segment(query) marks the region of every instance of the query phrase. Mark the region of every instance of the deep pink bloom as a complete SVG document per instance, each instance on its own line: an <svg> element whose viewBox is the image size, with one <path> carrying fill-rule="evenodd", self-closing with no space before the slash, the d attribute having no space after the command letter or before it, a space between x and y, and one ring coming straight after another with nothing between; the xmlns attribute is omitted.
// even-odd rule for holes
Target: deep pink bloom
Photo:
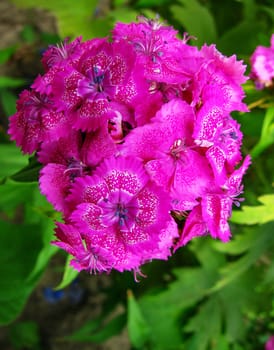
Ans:
<svg viewBox="0 0 274 350"><path fill-rule="evenodd" d="M191 107L186 103L178 99L174 99L164 105L154 118L151 123L138 128L131 132L125 140L123 147L123 152L128 155L133 155L139 157L145 161L145 167L153 181L164 188L171 193L173 200L173 209L180 210L190 210L196 203L196 199L202 196L206 189L212 186L213 178L213 173L207 160L204 155L200 153L192 138L192 133L195 116Z"/></svg>
<svg viewBox="0 0 274 350"><path fill-rule="evenodd" d="M273 85L274 73L274 34L272 34L270 42L270 47L257 46L250 58L251 66L251 72L250 76L255 82L257 89L263 89L264 87L268 87Z"/></svg>
<svg viewBox="0 0 274 350"><path fill-rule="evenodd" d="M173 237L177 234L176 226L169 226L170 239L165 238L162 232L172 221L169 215L170 205L170 198L168 194L149 180L141 161L133 158L118 157L106 160L95 171L92 176L88 176L75 180L69 199L75 204L75 208L72 212L69 219L85 239L89 237L93 244L101 247L109 252L113 260L113 267L119 271L135 269L148 259L152 259L154 255L161 256L160 244L164 245L166 239L171 247Z"/></svg>
<svg viewBox="0 0 274 350"><path fill-rule="evenodd" d="M39 148L41 143L53 141L65 135L71 126L69 118L64 112L57 111L51 97L45 94L40 94L33 90L24 90L21 94L19 99L17 102L17 111L10 119L9 133L12 140L15 140L17 145L21 147L23 152L31 154L32 153Z"/></svg>
<svg viewBox="0 0 274 350"><path fill-rule="evenodd" d="M46 71L50 70L53 66L61 66L69 64L75 64L75 63L81 54L83 49L81 43L81 37L77 37L73 42L69 42L67 37L60 45L51 45L43 54L42 60L41 60Z"/></svg>
<svg viewBox="0 0 274 350"><path fill-rule="evenodd" d="M77 271L86 270L90 273L104 272L108 272L112 269L113 265L113 260L111 256L107 250L100 246L96 246L88 236L83 238L75 227L71 225L66 225L58 222L56 232L56 237L60 240L53 242L53 244L65 250L75 258L70 263Z"/></svg>
<svg viewBox="0 0 274 350"><path fill-rule="evenodd" d="M216 187L209 188L207 192L203 196L187 217L182 233L175 247L177 249L195 237L210 234L213 238L217 238L225 242L229 240L231 235L228 220L230 218L232 210L232 206L234 203L238 207L243 199L238 197L243 191L242 178L249 166L251 161L248 155L244 160L241 166L232 173L222 188Z"/></svg>
<svg viewBox="0 0 274 350"><path fill-rule="evenodd" d="M38 153L38 160L45 165L41 170L39 180L41 192L46 196L49 202L53 205L55 209L65 213L69 210L70 206L66 199L76 178L91 174L94 169L106 158L110 157L116 153L116 145L106 128L101 128L91 134L86 134L85 137L78 131L73 130L64 137L52 142L43 143L41 149Z"/></svg>
<svg viewBox="0 0 274 350"><path fill-rule="evenodd" d="M161 81L172 83L176 83L180 77L184 77L186 73L182 70L181 61L181 51L182 53L181 41L176 37L177 33L171 26L163 26L158 20L152 21L140 16L138 23L132 23L128 24L120 23L116 24L113 31L113 37L115 41L125 40L131 44L138 56L138 60L144 65L146 78L150 80Z"/></svg>
<svg viewBox="0 0 274 350"><path fill-rule="evenodd" d="M231 172L241 159L241 153L240 149L242 141L242 135L239 124L228 115L223 115L223 110L215 106L214 107L202 108L198 113L193 135L196 144L207 149L206 156L213 170L217 184L221 186L226 181L227 173Z"/></svg>
<svg viewBox="0 0 274 350"><path fill-rule="evenodd" d="M84 160L81 154L82 141L80 133L72 130L66 137L53 142L43 143L41 149L38 153L38 159L44 166L41 171L39 181L41 193L45 195L49 202L53 205L56 210L65 212L67 207L66 202L66 198L72 184L77 177L85 175L89 169L88 165L84 163Z"/></svg>
<svg viewBox="0 0 274 350"><path fill-rule="evenodd" d="M200 203L193 208L189 214L187 214L187 218L184 224L184 226L179 238L174 247L174 251L186 244L194 238L205 235L209 232L208 231L207 226L202 215L202 211Z"/></svg>
<svg viewBox="0 0 274 350"><path fill-rule="evenodd" d="M274 350L274 336L270 336L268 340L265 345L265 350Z"/></svg>
<svg viewBox="0 0 274 350"><path fill-rule="evenodd" d="M237 197L243 192L242 179L250 163L250 158L246 157L240 166L242 137L239 124L231 116L232 111L247 111L242 84L248 79L244 76L245 66L235 56L227 57L221 54L214 45L205 45L200 49L188 44L189 36L178 38L176 30L155 20L150 20L140 16L139 22L130 24L116 23L111 38L97 38L82 42L81 38L48 48L43 55L42 60L45 72L37 77L29 90L24 90L17 103L17 111L10 119L9 134L24 153L34 153L42 166L39 179L40 190L62 215L63 223L57 223L55 244L73 256L72 266L78 270L86 270L91 273L130 270L141 274L140 266L153 259L167 259L173 251L198 236L210 235L225 242L229 240L231 235L228 222L233 204L238 205L244 199ZM258 50L254 55L255 67L262 66L269 75L270 47ZM270 84L270 78L264 78L263 83ZM259 56L265 53L264 59Z"/></svg>
<svg viewBox="0 0 274 350"><path fill-rule="evenodd" d="M58 103L61 110L67 110L74 120L74 128L84 131L92 131L103 125L111 113L116 110L117 104L112 105L112 102L116 102L116 95L120 92L119 87L127 85L135 60L135 56L131 46L125 42L109 43L104 39L94 41L79 59L76 67L66 67L66 69L58 73L53 83L54 85L53 89L56 103ZM118 102L127 102L127 100L119 96Z"/></svg>

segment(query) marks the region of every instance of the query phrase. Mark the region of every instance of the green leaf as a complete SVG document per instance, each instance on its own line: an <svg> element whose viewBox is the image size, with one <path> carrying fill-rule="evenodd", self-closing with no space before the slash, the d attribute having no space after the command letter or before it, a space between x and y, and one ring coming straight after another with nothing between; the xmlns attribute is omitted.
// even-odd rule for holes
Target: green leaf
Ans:
<svg viewBox="0 0 274 350"><path fill-rule="evenodd" d="M239 55L250 55L251 53L257 45L256 37L253 33L260 31L260 25L255 21L244 20L236 25L232 27L221 36L216 42L218 49L223 53L227 55L231 55L236 53Z"/></svg>
<svg viewBox="0 0 274 350"><path fill-rule="evenodd" d="M15 209L15 215L8 220L13 220L17 222L15 223L0 221L0 235L1 239L0 252L0 324L7 324L14 320L22 310L29 296L45 269L51 256L59 249L50 245L54 231L54 225L53 220L48 217L50 205L46 201L37 188L37 184L29 183L16 183L8 180L4 185L0 186L0 209L5 213ZM0 217L5 217L2 212Z"/></svg>
<svg viewBox="0 0 274 350"><path fill-rule="evenodd" d="M268 14L272 20L273 23L274 21L274 11L273 7L263 6L261 4L260 9L261 10Z"/></svg>
<svg viewBox="0 0 274 350"><path fill-rule="evenodd" d="M185 268L174 270L174 273L177 278L177 280L169 285L168 290L160 292L154 295L145 295L138 301L143 315L151 331L149 339L151 346L154 350L179 350L182 343L181 333L178 320L184 309L194 305L206 295L208 289L213 283L203 268Z"/></svg>
<svg viewBox="0 0 274 350"><path fill-rule="evenodd" d="M251 153L252 158L256 158L257 157L268 147L272 144L274 143L274 107L270 107L272 108L267 109L264 120L262 128L260 140L259 141L251 151L250 153Z"/></svg>
<svg viewBox="0 0 274 350"><path fill-rule="evenodd" d="M221 311L220 304L218 298L209 298L200 308L197 314L191 318L189 323L184 327L184 332L192 332L194 333L188 346L189 349L202 350L206 350L210 343L216 342L218 338L221 331L222 324Z"/></svg>
<svg viewBox="0 0 274 350"><path fill-rule="evenodd" d="M27 156L23 156L18 147L13 143L10 143L6 144L0 144L0 160L1 164L0 171L0 178L8 176L14 173L23 167L27 165L28 161L28 157Z"/></svg>
<svg viewBox="0 0 274 350"><path fill-rule="evenodd" d="M42 166L37 160L35 156L33 156L29 158L29 164L25 166L25 167L14 174L10 176L11 179L18 182L36 182L38 181L39 173L42 167Z"/></svg>
<svg viewBox="0 0 274 350"><path fill-rule="evenodd" d="M23 348L35 350L40 348L39 345L40 341L38 325L34 322L30 321L25 321L23 322L17 323L11 326L9 334L11 343L15 349L23 349Z"/></svg>
<svg viewBox="0 0 274 350"><path fill-rule="evenodd" d="M16 47L14 46L10 46L12 47L8 47L0 50L0 64L2 64L6 63L9 59L14 53L16 51Z"/></svg>
<svg viewBox="0 0 274 350"><path fill-rule="evenodd" d="M219 334L219 335L215 340L214 344L214 348L217 350L230 350L229 343L225 335Z"/></svg>
<svg viewBox="0 0 274 350"><path fill-rule="evenodd" d="M128 319L127 326L130 340L132 345L138 349L142 349L148 338L149 332L149 327L142 314L142 312L137 302L134 297L133 293L130 291L128 291Z"/></svg>
<svg viewBox="0 0 274 350"><path fill-rule="evenodd" d="M233 344L238 341L245 340L249 325L245 322L246 316L246 312L252 311L256 312L262 308L261 304L259 300L260 296L256 291L255 288L250 288L250 286L260 279L261 271L255 268L248 269L236 279L227 285L215 295L219 298L221 308L223 317L222 322L227 340Z"/></svg>
<svg viewBox="0 0 274 350"><path fill-rule="evenodd" d="M254 0L243 0L243 4L244 6L243 10L244 14L244 19L248 21L254 21L252 20L256 19L256 5Z"/></svg>
<svg viewBox="0 0 274 350"><path fill-rule="evenodd" d="M255 230L253 230L245 229L244 231L243 229L243 234L239 234L235 235L234 239L229 242L225 244L222 242L217 240L212 242L212 244L213 248L219 252L226 253L232 255L239 255L245 252L251 248L249 247L252 247L254 243L254 239L256 238L257 234Z"/></svg>
<svg viewBox="0 0 274 350"><path fill-rule="evenodd" d="M264 224L274 220L274 194L266 194L258 197L258 201L262 203L262 205L256 206L243 206L240 211L234 211L231 218L231 221L238 224L254 225L255 224Z"/></svg>
<svg viewBox="0 0 274 350"><path fill-rule="evenodd" d="M15 113L16 111L16 102L17 98L15 94L10 91L6 89L1 89L0 92L0 101L1 103L6 116L9 116Z"/></svg>
<svg viewBox="0 0 274 350"><path fill-rule="evenodd" d="M157 7L164 6L164 5L169 3L169 0L138 0L136 5L139 7L143 7L147 8L154 7L154 6Z"/></svg>
<svg viewBox="0 0 274 350"><path fill-rule="evenodd" d="M238 344L233 344L233 346L232 350L245 350L243 347Z"/></svg>
<svg viewBox="0 0 274 350"><path fill-rule="evenodd" d="M180 0L181 7L176 5L171 6L171 11L175 19L181 23L182 25L190 35L197 37L197 41L195 41L195 44L200 45L207 43L215 43L217 36L215 23L213 17L207 8L199 3L197 0L187 1L189 0Z"/></svg>
<svg viewBox="0 0 274 350"><path fill-rule="evenodd" d="M65 269L64 272L62 280L62 281L53 289L58 290L62 289L66 287L76 278L79 273L79 272L69 265L72 259L72 256L68 255L66 261Z"/></svg>
<svg viewBox="0 0 274 350"><path fill-rule="evenodd" d="M26 84L26 81L22 79L15 78L4 76L0 76L0 89L3 88L15 88L23 86Z"/></svg>
<svg viewBox="0 0 274 350"><path fill-rule="evenodd" d="M223 254L217 253L217 252L213 250L214 245L214 241L209 237L205 237L204 239L200 239L194 240L191 243L190 248L195 254L195 255L203 267L206 271L208 277L211 276L211 280L214 280L216 272L216 269L219 269L219 267L225 264L225 258Z"/></svg>
<svg viewBox="0 0 274 350"><path fill-rule="evenodd" d="M90 321L81 328L69 336L64 338L70 341L87 342L99 343L103 342L115 335L119 334L125 326L126 322L126 314L124 313L115 317L105 325L103 327L101 323L101 318L94 320Z"/></svg>
<svg viewBox="0 0 274 350"><path fill-rule="evenodd" d="M110 15L111 15L113 22L114 22L116 18L119 18L119 22L120 21L124 23L129 23L133 21L136 21L136 18L138 14L138 12L132 9L126 8L127 7L122 7L120 8L119 8L112 10Z"/></svg>
<svg viewBox="0 0 274 350"><path fill-rule="evenodd" d="M61 220L61 215L55 211L46 199L40 192L36 183L35 186L35 191L33 192L32 201L26 206L25 215L25 220L30 223L40 225L40 233L42 241L42 248L39 252L35 263L32 270L27 279L27 283L31 284L35 283L35 281L39 279L46 268L52 256L58 251L58 247L54 246L50 243L54 240L54 236L55 220Z"/></svg>
<svg viewBox="0 0 274 350"><path fill-rule="evenodd" d="M54 238L54 226L55 226L53 221L48 219L46 220L42 220L40 229L43 242L43 244L39 252L35 263L32 270L27 279L28 284L35 284L35 280L36 282L42 275L42 274L45 270L52 256L58 251L57 247L50 244L51 242Z"/></svg>
<svg viewBox="0 0 274 350"><path fill-rule="evenodd" d="M37 37L34 29L33 26L29 25L25 25L21 33L20 33L22 38L24 42L30 43L34 43L37 39Z"/></svg>
<svg viewBox="0 0 274 350"><path fill-rule="evenodd" d="M266 271L264 277L263 284L266 285L273 290L274 290L274 261L272 260L270 265Z"/></svg>
<svg viewBox="0 0 274 350"><path fill-rule="evenodd" d="M29 183L18 183L8 180L6 183L0 186L0 210L6 213L11 212L19 206L24 206L31 202L33 198L33 194L36 188L37 188L37 184Z"/></svg>
<svg viewBox="0 0 274 350"><path fill-rule="evenodd" d="M42 245L40 227L39 225L27 224L13 224L1 221L0 223L1 229L0 262L0 324L7 324L16 318L21 311L34 285L26 283L27 278L32 270Z"/></svg>
<svg viewBox="0 0 274 350"><path fill-rule="evenodd" d="M253 228L254 231L256 231L256 236L253 241L253 244L245 255L237 260L230 263L221 269L221 278L217 282L210 290L211 293L215 292L220 290L229 284L234 280L240 276L246 271L269 249L274 246L274 238L273 234L274 228L274 223L270 221L270 223Z"/></svg>

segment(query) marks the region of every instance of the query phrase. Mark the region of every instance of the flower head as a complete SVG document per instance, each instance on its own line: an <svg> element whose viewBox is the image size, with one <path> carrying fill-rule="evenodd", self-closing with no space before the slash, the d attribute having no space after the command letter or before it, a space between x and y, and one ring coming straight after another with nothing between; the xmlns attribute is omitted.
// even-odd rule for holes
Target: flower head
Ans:
<svg viewBox="0 0 274 350"><path fill-rule="evenodd" d="M270 47L261 46L257 46L250 59L251 65L251 72L250 76L255 82L257 88L262 89L265 87L269 87L273 85L274 73L274 33L271 37L271 42Z"/></svg>
<svg viewBox="0 0 274 350"><path fill-rule="evenodd" d="M238 205L243 199L238 197L243 191L242 178L251 161L247 156L240 166L242 137L239 124L230 116L232 111L247 111L241 84L248 79L244 76L245 66L235 56L227 57L221 54L214 45L205 45L200 48L189 45L187 33L179 40L176 29L160 22L158 18L151 20L140 16L138 22L129 24L117 23L113 29L111 38L99 38L83 41L79 38L48 48L43 55L42 60L45 72L37 77L29 90L24 90L18 99L16 112L10 119L9 134L24 153L34 153L42 167L39 178L40 190L62 215L63 223L57 223L55 244L73 256L71 264L77 271L85 270L90 273L133 270L135 275L142 275L140 267L153 259L167 259L172 252L196 237L206 235L227 242L231 235L228 222L233 204ZM269 84L272 72L265 62L271 60L270 50L264 49L254 54L255 67L262 65L269 76L263 78L264 83ZM260 52L267 52L267 58L256 60Z"/></svg>
<svg viewBox="0 0 274 350"><path fill-rule="evenodd" d="M85 241L88 239L91 243L88 249L97 250L97 256L100 257L100 253L96 247L100 247L111 256L112 267L120 271L124 270L137 269L139 265L161 253L160 246L162 239L162 232L172 221L169 215L170 203L169 194L151 182L141 162L133 158L118 157L106 160L92 175L77 179L72 187L70 199L75 205L69 219L78 230ZM176 235L176 227L172 226L169 230L171 238Z"/></svg>

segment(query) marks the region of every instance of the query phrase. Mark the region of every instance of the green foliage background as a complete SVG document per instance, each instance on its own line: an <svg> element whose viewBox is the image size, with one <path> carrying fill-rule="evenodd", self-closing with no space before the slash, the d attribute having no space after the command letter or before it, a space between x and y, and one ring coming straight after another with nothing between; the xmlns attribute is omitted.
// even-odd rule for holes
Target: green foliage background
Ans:
<svg viewBox="0 0 274 350"><path fill-rule="evenodd" d="M154 262L144 267L144 272L148 277L136 285L129 274L110 274L116 287L108 292L108 300L112 307L103 311L100 317L89 321L73 334L68 335L66 341L99 343L118 333L126 326L133 349L164 350L210 350L258 350L264 348L264 344L269 335L274 334L274 225L273 160L274 126L274 90L256 91L251 80L244 85L250 113L235 113L234 117L241 123L244 136L243 153L252 155L252 164L245 178L245 201L240 210L235 208L230 222L233 235L231 242L224 244L208 238L199 238L182 248L167 262ZM269 46L270 37L274 30L274 9L273 0L179 0L171 2L167 0L127 0L99 1L81 0L68 4L67 0L12 0L18 7L39 7L49 10L56 16L60 39L44 35L45 44L60 40L68 36L72 38L81 35L85 39L106 35L116 21L133 21L140 12L152 18L157 13L168 23L173 25L182 36L185 31L198 39L191 43L197 45L215 43L218 49L226 55L235 54L247 64L249 73L249 57L257 45ZM57 249L49 244L53 237L53 221L58 215L40 194L36 182L39 166L34 159L22 156L14 144L10 143L4 129L0 130L0 182L0 324L12 326L49 263L52 256L57 253ZM27 78L17 79L5 76L0 78L0 100L6 117L14 112L17 93L25 86ZM15 339L24 339L29 335L28 348L36 348L37 344L35 323L28 323L16 329ZM59 289L67 286L76 276L67 263L61 275ZM113 307L120 303L124 303L126 312L113 319L105 325L104 321ZM5 64L17 47L8 47L0 52L0 63ZM30 27L25 30L25 41L32 43L36 40Z"/></svg>

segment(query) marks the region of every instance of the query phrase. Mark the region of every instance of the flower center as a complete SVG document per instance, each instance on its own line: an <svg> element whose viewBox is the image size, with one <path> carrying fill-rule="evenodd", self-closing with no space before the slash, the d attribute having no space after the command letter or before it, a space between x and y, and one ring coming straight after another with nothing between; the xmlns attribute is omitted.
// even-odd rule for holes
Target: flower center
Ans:
<svg viewBox="0 0 274 350"><path fill-rule="evenodd" d="M67 168L64 172L64 173L68 173L70 180L73 182L76 177L83 176L84 172L85 172L86 168L85 164L78 160L72 157L67 162Z"/></svg>
<svg viewBox="0 0 274 350"><path fill-rule="evenodd" d="M137 201L133 196L122 190L119 190L114 192L110 192L108 196L100 200L97 204L101 207L102 211L101 219L103 224L108 227L114 225L118 225L120 230L130 230L135 223L135 219L138 209Z"/></svg>
<svg viewBox="0 0 274 350"><path fill-rule="evenodd" d="M43 111L47 112L48 109L52 103L48 96L44 95L34 94L30 96L29 100L25 102L25 111L28 115L28 120L30 123L32 122L36 122L39 120L40 116L43 112Z"/></svg>
<svg viewBox="0 0 274 350"><path fill-rule="evenodd" d="M161 50L163 45L162 45L160 37L155 36L157 35L152 35L152 33L148 33L144 31L142 32L144 37L145 38L138 40L134 41L134 46L135 50L137 53L141 53L151 58L152 63L157 63L159 58L164 54Z"/></svg>
<svg viewBox="0 0 274 350"><path fill-rule="evenodd" d="M99 65L94 65L87 73L84 79L80 80L78 84L78 94L86 98L94 99L101 98L108 98L112 91L112 87L109 84L109 74L108 70L104 71Z"/></svg>
<svg viewBox="0 0 274 350"><path fill-rule="evenodd" d="M170 149L170 155L176 160L180 159L182 155L182 154L185 150L185 144L181 139L176 139Z"/></svg>
<svg viewBox="0 0 274 350"><path fill-rule="evenodd" d="M89 84L90 87L94 88L97 92L101 92L104 90L103 87L102 82L103 84L104 76L105 76L103 71L100 66L98 66L94 65L92 71L92 79Z"/></svg>

